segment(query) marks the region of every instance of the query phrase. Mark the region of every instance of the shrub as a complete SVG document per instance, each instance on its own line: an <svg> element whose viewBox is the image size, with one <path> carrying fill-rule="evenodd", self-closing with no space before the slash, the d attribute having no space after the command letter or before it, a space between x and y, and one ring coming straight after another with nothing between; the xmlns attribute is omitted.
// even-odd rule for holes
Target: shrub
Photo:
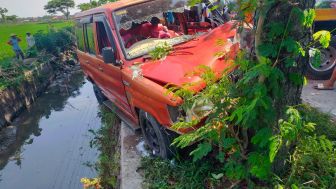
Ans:
<svg viewBox="0 0 336 189"><path fill-rule="evenodd" d="M48 33L44 33L40 31L34 35L36 42L36 46L39 51L46 51L46 52L54 55L57 56L62 52L67 51L72 49L72 48L75 44L75 38L73 34L73 30L70 26L62 29L56 29L52 28Z"/></svg>

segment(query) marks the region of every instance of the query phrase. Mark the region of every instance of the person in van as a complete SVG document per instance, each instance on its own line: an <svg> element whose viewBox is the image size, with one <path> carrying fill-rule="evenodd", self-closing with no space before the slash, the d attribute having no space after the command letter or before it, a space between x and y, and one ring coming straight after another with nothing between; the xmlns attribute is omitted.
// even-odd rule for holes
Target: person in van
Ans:
<svg viewBox="0 0 336 189"><path fill-rule="evenodd" d="M6 43L9 45L11 45L13 50L15 54L17 59L19 60L21 56L22 60L24 60L24 56L23 52L20 47L19 44L21 41L21 39L16 36L18 35L14 34L11 34L10 36L10 40Z"/></svg>

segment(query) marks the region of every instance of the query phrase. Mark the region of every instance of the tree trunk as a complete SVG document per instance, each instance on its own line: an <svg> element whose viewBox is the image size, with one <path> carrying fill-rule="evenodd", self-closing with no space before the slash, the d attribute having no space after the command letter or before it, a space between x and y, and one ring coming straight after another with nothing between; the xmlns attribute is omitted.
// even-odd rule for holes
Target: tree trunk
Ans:
<svg viewBox="0 0 336 189"><path fill-rule="evenodd" d="M66 20L69 20L69 14L70 16L69 8L67 6L66 15Z"/></svg>
<svg viewBox="0 0 336 189"><path fill-rule="evenodd" d="M278 1L273 7L268 10L263 28L266 30L265 26L270 23L275 22L280 22L286 24L290 16L293 23L293 27L290 33L292 38L296 41L300 41L302 46L302 47L306 47L311 39L312 30L302 27L298 20L296 15L293 13L291 17L291 9L295 6L303 10L313 8L315 4L315 0L295 0L291 1ZM303 83L303 79L301 84L296 84L290 79L290 75L294 73L297 74L304 75L309 60L307 52L307 57L297 57L296 59L297 67L286 67L284 63L280 63L276 66L284 73L285 78L280 85L281 85L283 93L282 98L274 100L274 105L277 115L277 119L283 118L286 107L289 106L296 105L301 103L301 95ZM280 175L286 171L287 166L285 166L285 159L288 155L289 149L285 148L279 150L278 155L279 158L275 160L274 165L274 172ZM282 50L278 59L279 61L288 55L286 51ZM267 38L266 36L262 36L262 40ZM273 62L277 61L274 58Z"/></svg>

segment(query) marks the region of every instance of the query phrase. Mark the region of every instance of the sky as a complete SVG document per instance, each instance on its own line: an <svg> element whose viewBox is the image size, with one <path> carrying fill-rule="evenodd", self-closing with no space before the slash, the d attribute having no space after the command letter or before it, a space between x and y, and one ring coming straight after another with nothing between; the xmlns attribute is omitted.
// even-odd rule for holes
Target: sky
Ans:
<svg viewBox="0 0 336 189"><path fill-rule="evenodd" d="M9 9L8 10L8 15L16 15L20 17L33 17L42 16L47 14L45 10L43 9L44 5L46 5L49 0L0 0L0 7ZM89 2L91 0L74 0L77 7L77 4ZM75 13L79 11L77 8L71 10L71 14Z"/></svg>

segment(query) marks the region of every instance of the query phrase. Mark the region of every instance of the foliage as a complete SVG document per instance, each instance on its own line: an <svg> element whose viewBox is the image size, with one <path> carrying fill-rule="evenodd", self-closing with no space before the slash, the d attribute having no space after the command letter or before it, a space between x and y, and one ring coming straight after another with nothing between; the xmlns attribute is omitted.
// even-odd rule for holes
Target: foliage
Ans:
<svg viewBox="0 0 336 189"><path fill-rule="evenodd" d="M295 184L299 188L336 188L336 148L335 144L329 140L324 136L307 136L304 138L299 140L295 150L290 159L291 167L289 176L282 180L287 187Z"/></svg>
<svg viewBox="0 0 336 189"><path fill-rule="evenodd" d="M39 51L46 51L46 52L54 55L57 56L62 52L64 52L70 50L74 47L75 43L75 39L76 40L71 27L66 27L68 28L58 29L51 29L48 33L38 32L34 35L35 40L36 42L36 46Z"/></svg>
<svg viewBox="0 0 336 189"><path fill-rule="evenodd" d="M187 128L197 124L202 124L203 126L187 134L181 135L172 143L181 149L198 141L198 147L189 154L193 156L193 162L204 161L204 157L215 157L221 172L217 173L230 180L233 187L239 183L241 187L246 186L268 186L282 183L276 179L278 173L285 185L300 186L305 182L306 178L299 178L301 173L296 173L296 166L303 164L313 168L315 161L303 161L303 159L310 158L314 159L315 155L327 152L316 148L316 154L308 153L304 146L310 142L323 143L328 144L329 152L333 152L334 148L329 140L322 136L314 136L315 123L303 120L297 108L299 93L290 93L284 90L300 90L304 82L303 71L304 66L307 62L306 54L311 46L318 43L323 47L327 47L330 40L330 33L325 31L316 33L314 37L314 42L309 41L309 31L312 26L315 14L312 9L304 9L300 3L290 3L286 1L271 1L265 0L258 3L253 0L239 1L236 7L237 17L241 22L236 25L244 31L245 16L251 12L256 12L256 24L251 26L255 35L255 48L240 51L234 59L225 58L225 61L234 64L223 72L219 80L211 68L200 67L192 74L201 78L206 84L206 88L196 94L188 89L194 85L199 85L199 83L186 84L180 88L172 87L168 90L183 98L184 102L181 106L182 115L174 125L174 129ZM322 187L327 186L333 186L331 180L336 173L334 169L327 169L328 165L333 165L333 154L325 158L325 164L319 166L326 174L328 178L319 180L316 186ZM289 10L289 15L284 19L276 19L266 22L264 18L274 16L272 10L277 8L279 12ZM231 75L238 75L240 79L236 82L232 82ZM285 172L291 168L294 168L287 179ZM307 172L318 174L317 170L308 168ZM205 123L201 118L207 115ZM289 164L285 164L286 160L291 160ZM237 68L233 73L232 68ZM214 51L214 55L220 53Z"/></svg>
<svg viewBox="0 0 336 189"><path fill-rule="evenodd" d="M107 3L110 2L114 2L118 0L93 0L88 3L82 3L76 6L81 10L82 11L83 11L91 9Z"/></svg>
<svg viewBox="0 0 336 189"><path fill-rule="evenodd" d="M4 59L0 65L0 91L1 91L8 87L16 87L25 79L24 72L27 68L19 64L21 63L17 62L13 62L12 60L8 59Z"/></svg>
<svg viewBox="0 0 336 189"><path fill-rule="evenodd" d="M44 9L50 14L57 14L55 13L59 12L63 13L66 18L69 19L70 13L69 9L74 7L75 5L75 4L74 0L52 0L48 1L47 5L44 6Z"/></svg>
<svg viewBox="0 0 336 189"><path fill-rule="evenodd" d="M311 107L307 105L303 105L298 107L298 111L299 110L303 120L306 122L312 122L316 123L315 129L314 133L318 136L320 136L324 135L329 139L333 141L336 141L336 123L330 115L322 113L318 110L315 108Z"/></svg>
<svg viewBox="0 0 336 189"><path fill-rule="evenodd" d="M173 47L167 43L166 42L161 44L160 44L156 46L153 50L149 52L149 56L154 60L160 60L165 59L168 54L173 50Z"/></svg>
<svg viewBox="0 0 336 189"><path fill-rule="evenodd" d="M331 144L324 136L317 137L322 132L332 131L334 133L327 137L335 136L336 132L335 128L336 124L330 120L328 115L320 112L309 106L308 105L298 106L299 112L292 108L288 112L287 118L291 117L296 119L299 113L302 118L302 123L307 123L311 120L316 121L315 131L302 134L291 156L288 160L291 165L286 175L282 177L275 177L274 184L276 188L335 188L335 165L336 161L335 144ZM243 167L233 167L236 165L232 162L227 162L223 167L218 159L226 159L219 154L216 158L213 151L210 155L200 161L193 162L188 159L180 159L176 162L172 162L156 159L148 159L146 158L142 160L142 165L144 172L144 184L150 188L229 188L230 185L237 184L236 180L230 180L230 178L240 178L245 175L238 175L243 172ZM226 140L226 144L229 145L235 140ZM250 185L250 188L255 188L258 186ZM331 148L330 144L335 146ZM286 119L287 122L291 119Z"/></svg>

